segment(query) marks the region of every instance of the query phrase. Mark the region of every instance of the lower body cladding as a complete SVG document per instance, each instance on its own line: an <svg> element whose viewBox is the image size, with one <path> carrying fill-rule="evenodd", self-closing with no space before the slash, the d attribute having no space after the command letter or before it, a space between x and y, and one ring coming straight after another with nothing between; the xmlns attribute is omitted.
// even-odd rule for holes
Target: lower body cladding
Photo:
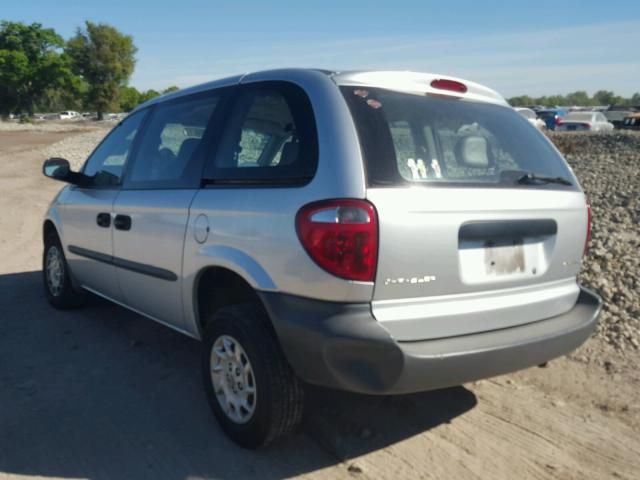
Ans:
<svg viewBox="0 0 640 480"><path fill-rule="evenodd" d="M304 381L317 385L368 394L400 394L444 388L483 378L499 375L540 364L571 351L583 343L595 328L601 307L601 298L582 287L575 306L564 314L522 325L490 331L424 341L402 342L394 340L372 315L370 304L341 304L274 293L261 292L261 297L271 318L284 352L295 373Z"/></svg>

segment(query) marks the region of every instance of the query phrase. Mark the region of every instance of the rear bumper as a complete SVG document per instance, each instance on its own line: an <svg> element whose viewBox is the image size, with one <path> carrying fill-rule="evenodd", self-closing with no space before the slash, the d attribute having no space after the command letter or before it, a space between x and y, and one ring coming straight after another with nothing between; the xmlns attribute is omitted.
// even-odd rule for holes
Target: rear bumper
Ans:
<svg viewBox="0 0 640 480"><path fill-rule="evenodd" d="M386 394L407 393L442 388L506 373L539 364L574 350L586 340L594 329L601 309L601 298L582 287L580 294L574 307L566 313L547 319L510 328L440 339L414 342L396 342L372 316L369 304L344 304L321 301L274 293L262 293L261 297L269 313L287 359L298 376L305 381L322 386L369 394Z"/></svg>

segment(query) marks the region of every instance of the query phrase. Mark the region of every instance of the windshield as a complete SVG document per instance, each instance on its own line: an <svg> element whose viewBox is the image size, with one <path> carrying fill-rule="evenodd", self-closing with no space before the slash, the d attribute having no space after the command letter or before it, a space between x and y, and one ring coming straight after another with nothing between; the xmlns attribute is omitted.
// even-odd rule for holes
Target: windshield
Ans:
<svg viewBox="0 0 640 480"><path fill-rule="evenodd" d="M369 87L341 87L351 111L360 137L369 184L381 186L418 185L446 185L507 186L515 188L544 188L569 189L577 187L553 182L517 182L524 174L531 173L541 177L562 178L574 184L574 179L564 161L541 133L520 115L510 108L491 104L409 94Z"/></svg>

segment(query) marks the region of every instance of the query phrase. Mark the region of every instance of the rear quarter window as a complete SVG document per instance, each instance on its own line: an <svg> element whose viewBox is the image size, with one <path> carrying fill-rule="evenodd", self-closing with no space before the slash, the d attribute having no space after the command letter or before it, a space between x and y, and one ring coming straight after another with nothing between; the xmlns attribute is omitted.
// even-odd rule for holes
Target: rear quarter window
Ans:
<svg viewBox="0 0 640 480"><path fill-rule="evenodd" d="M228 116L214 155L209 161L204 178L212 184L301 185L311 180L317 168L318 156L316 125L311 103L303 89L291 83L274 81L243 85L239 88Z"/></svg>

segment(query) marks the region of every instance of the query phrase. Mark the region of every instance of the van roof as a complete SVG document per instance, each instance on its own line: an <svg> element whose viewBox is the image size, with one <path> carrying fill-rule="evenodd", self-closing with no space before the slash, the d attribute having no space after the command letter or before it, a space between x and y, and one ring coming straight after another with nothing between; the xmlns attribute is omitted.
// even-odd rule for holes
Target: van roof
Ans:
<svg viewBox="0 0 640 480"><path fill-rule="evenodd" d="M329 76L338 86L365 86L383 88L417 94L445 95L453 97L508 106L506 100L494 90L474 82L451 76L409 71L375 71L371 70L353 71L336 71L332 70L292 68L249 73L222 78L156 97L139 106L134 110L172 98L176 98L193 93L239 84L246 77L261 73L276 71L282 76L281 80L287 81L288 74L302 71L319 72ZM464 93L456 91L444 90L431 85L436 80L443 80L461 83L467 88Z"/></svg>
<svg viewBox="0 0 640 480"><path fill-rule="evenodd" d="M445 75L408 71L349 71L345 72L333 72L332 79L339 85L369 86L422 95L426 94L451 96L456 98L472 100L508 106L506 100L495 91L480 84L456 77ZM459 84L463 84L466 88L464 92L453 91L434 86L434 82L444 80Z"/></svg>

